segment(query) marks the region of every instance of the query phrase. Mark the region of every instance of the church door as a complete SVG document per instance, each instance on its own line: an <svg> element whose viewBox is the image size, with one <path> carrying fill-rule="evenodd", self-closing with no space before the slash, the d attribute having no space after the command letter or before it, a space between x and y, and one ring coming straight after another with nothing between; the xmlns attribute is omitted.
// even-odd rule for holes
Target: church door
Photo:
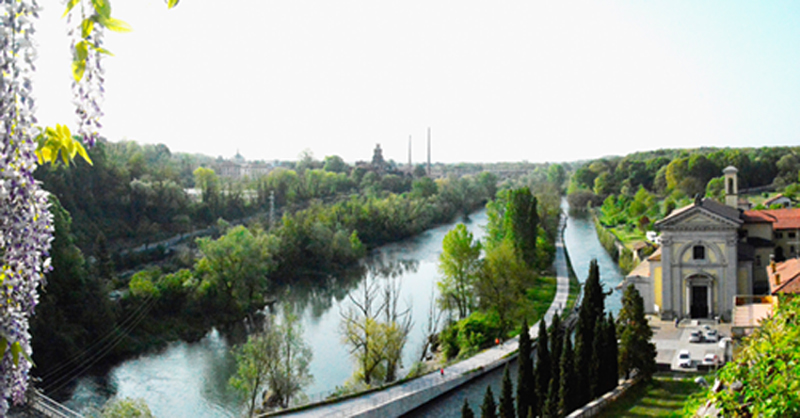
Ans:
<svg viewBox="0 0 800 418"><path fill-rule="evenodd" d="M699 286L696 285L691 287L691 303L690 312L691 318L708 318L708 287L703 285Z"/></svg>

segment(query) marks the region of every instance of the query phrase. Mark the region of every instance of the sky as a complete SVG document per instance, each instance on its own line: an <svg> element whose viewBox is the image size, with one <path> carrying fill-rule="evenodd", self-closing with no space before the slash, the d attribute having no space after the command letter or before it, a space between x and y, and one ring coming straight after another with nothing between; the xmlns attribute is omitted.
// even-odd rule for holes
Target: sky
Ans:
<svg viewBox="0 0 800 418"><path fill-rule="evenodd" d="M278 0L185 0L169 11L163 0L114 0L112 15L131 24L131 33L107 33L105 46L116 55L105 60L106 92L102 135L113 141L128 139L151 144L164 143L173 151L232 157L237 151L250 160L295 160L307 149L318 159L335 154L350 162L371 159L376 143L382 146L384 158L407 163L410 137L414 163L426 160L426 130L430 127L433 162L565 162L664 148L792 146L800 144L800 2L704 1L473 1L405 0L401 2ZM39 56L34 88L40 125L75 124L70 88L71 62L62 2L45 0L37 34Z"/></svg>

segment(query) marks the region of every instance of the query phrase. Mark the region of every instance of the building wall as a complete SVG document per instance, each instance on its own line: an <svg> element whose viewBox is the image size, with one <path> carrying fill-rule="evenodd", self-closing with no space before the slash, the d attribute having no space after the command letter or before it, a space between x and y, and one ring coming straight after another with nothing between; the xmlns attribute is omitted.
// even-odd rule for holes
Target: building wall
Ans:
<svg viewBox="0 0 800 418"><path fill-rule="evenodd" d="M772 224L768 223L751 223L749 224L744 224L743 228L747 233L747 237L761 238L767 240L772 240L773 238Z"/></svg>
<svg viewBox="0 0 800 418"><path fill-rule="evenodd" d="M800 254L800 235L799 231L795 229L789 230L779 230L774 232L774 240L776 247L776 251L779 246L783 248L783 254L785 258L792 258Z"/></svg>
<svg viewBox="0 0 800 418"><path fill-rule="evenodd" d="M654 290L654 304L658 306L661 311L663 311L663 290L662 271L662 267L660 262L652 268L651 278L653 276Z"/></svg>
<svg viewBox="0 0 800 418"><path fill-rule="evenodd" d="M662 299L663 305L662 318L670 319L676 316L687 318L690 314L690 287L694 285L706 285L710 294L709 317L720 316L726 320L730 320L734 295L737 291L736 243L738 236L736 228L722 228L699 231L695 228L665 230L662 235L662 253L663 279ZM695 245L705 246L706 257L702 260L693 260L693 249Z"/></svg>

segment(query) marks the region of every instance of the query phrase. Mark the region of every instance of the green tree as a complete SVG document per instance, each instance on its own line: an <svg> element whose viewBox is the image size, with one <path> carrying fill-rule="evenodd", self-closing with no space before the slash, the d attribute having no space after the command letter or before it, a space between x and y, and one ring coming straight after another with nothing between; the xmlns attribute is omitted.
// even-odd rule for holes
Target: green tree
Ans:
<svg viewBox="0 0 800 418"><path fill-rule="evenodd" d="M124 398L122 399L114 399L109 401L105 404L100 412L102 418L152 418L153 415L144 399L138 398L134 399L130 398Z"/></svg>
<svg viewBox="0 0 800 418"><path fill-rule="evenodd" d="M651 341L653 333L644 314L644 301L633 285L629 285L624 291L622 299L622 305L617 322L617 331L620 336L619 357L619 370L627 378L632 370L637 369L647 381L656 370L656 351L655 346Z"/></svg>
<svg viewBox="0 0 800 418"><path fill-rule="evenodd" d="M234 349L238 367L236 375L231 378L230 382L247 400L248 415L252 415L255 409L257 397L264 389L268 388L277 405L283 408L288 407L291 399L301 392L303 388L314 380L308 369L312 356L311 350L302 338L303 331L296 315L291 312L290 305L284 305L282 324L278 324L274 317L269 318L263 330L250 336L245 344Z"/></svg>
<svg viewBox="0 0 800 418"><path fill-rule="evenodd" d="M462 405L461 412L461 417L464 418L474 418L474 413L469 405L469 403L467 397L465 397Z"/></svg>
<svg viewBox="0 0 800 418"><path fill-rule="evenodd" d="M501 394L499 408L499 417L504 418L515 418L515 413L514 404L513 387L510 379L508 366L506 366L503 373Z"/></svg>
<svg viewBox="0 0 800 418"><path fill-rule="evenodd" d="M530 286L533 281L533 274L525 263L519 258L510 241L506 240L498 246L487 249L479 278L475 284L474 289L478 299L479 307L487 311L493 310L498 314L500 321L500 335L505 335L510 323L518 318L520 314L520 307L524 298L524 290Z"/></svg>
<svg viewBox="0 0 800 418"><path fill-rule="evenodd" d="M479 273L481 246L480 242L473 239L473 235L469 232L464 224L458 224L455 228L446 234L443 240L443 250L439 257L439 271L442 277L437 283L439 290L439 301L443 309L455 311L460 319L466 318L475 306L475 297L474 286Z"/></svg>
<svg viewBox="0 0 800 418"><path fill-rule="evenodd" d="M197 240L198 247L203 256L195 265L195 273L202 280L200 286L201 291L223 305L220 307L237 312L246 311L255 306L260 307L269 286L269 274L277 267L273 255L277 252L278 244L277 237L258 229L253 232L243 226L235 226L218 239L202 238Z"/></svg>
<svg viewBox="0 0 800 418"><path fill-rule="evenodd" d="M604 294L600 283L599 268L596 260L591 260L589 271L584 287L583 298L579 310L578 321L576 327L576 342L575 346L576 356L576 369L582 371L576 374L577 384L574 392L580 406L591 400L591 376L588 372L592 366L593 351L595 335L594 334L596 319L604 316Z"/></svg>
<svg viewBox="0 0 800 418"><path fill-rule="evenodd" d="M560 367L558 367L558 362L560 361L563 348L564 335L565 333L561 323L560 316L555 312L549 328L550 356L554 365L551 368L551 383L554 382L556 386L554 393L556 400L556 406L558 403L558 385L560 381Z"/></svg>
<svg viewBox="0 0 800 418"><path fill-rule="evenodd" d="M483 402L481 406L481 418L497 418L497 409L494 397L491 388L491 386L487 386Z"/></svg>
<svg viewBox="0 0 800 418"><path fill-rule="evenodd" d="M552 377L551 369L552 365L549 347L548 335L544 318L539 323L538 344L537 342L536 355L535 376L537 400L536 409L541 412L547 399L551 377Z"/></svg>
<svg viewBox="0 0 800 418"><path fill-rule="evenodd" d="M341 173L346 173L349 168L348 166L341 157L337 155L331 156L326 156L324 160L323 166L323 170L330 172Z"/></svg>
<svg viewBox="0 0 800 418"><path fill-rule="evenodd" d="M602 358L600 373L602 379L601 388L601 393L606 393L614 389L618 385L619 375L619 354L616 330L616 325L612 314L610 312L604 325L604 348Z"/></svg>
<svg viewBox="0 0 800 418"><path fill-rule="evenodd" d="M559 409L565 417L580 406L578 399L575 393L578 383L576 377L577 373L584 372L576 370L573 360L575 353L573 352L571 339L568 333L564 338L563 350L559 364L560 368L559 397Z"/></svg>
<svg viewBox="0 0 800 418"><path fill-rule="evenodd" d="M517 392L517 418L526 418L528 415L528 411L531 404L535 404L535 400L530 399L535 387L535 382L533 374L533 368L531 355L532 351L532 344L529 333L528 320L524 317L519 337L519 354Z"/></svg>
<svg viewBox="0 0 800 418"><path fill-rule="evenodd" d="M736 416L793 417L800 416L800 341L800 298L781 297L774 314L763 321L753 334L743 340L737 357L720 370L718 376L726 388L717 392L709 392L708 397L722 412L723 416ZM735 390L731 388L737 382L741 383L741 390Z"/></svg>

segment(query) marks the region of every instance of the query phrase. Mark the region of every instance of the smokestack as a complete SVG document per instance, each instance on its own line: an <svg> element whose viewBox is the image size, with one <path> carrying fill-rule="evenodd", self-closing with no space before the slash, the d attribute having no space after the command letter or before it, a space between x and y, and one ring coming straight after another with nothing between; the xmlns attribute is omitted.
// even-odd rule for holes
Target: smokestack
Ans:
<svg viewBox="0 0 800 418"><path fill-rule="evenodd" d="M780 274L776 274L775 277L776 284L779 285L781 284L781 281Z"/></svg>
<svg viewBox="0 0 800 418"><path fill-rule="evenodd" d="M409 168L408 169L410 174L413 173L412 156L412 138L410 134L409 136L408 149L408 164Z"/></svg>
<svg viewBox="0 0 800 418"><path fill-rule="evenodd" d="M427 135L428 133L427 142L427 174L430 178L431 174L431 145L430 130L430 126L428 129Z"/></svg>
<svg viewBox="0 0 800 418"><path fill-rule="evenodd" d="M775 273L776 271L776 264L774 260L774 259L770 261L770 266L772 273Z"/></svg>

